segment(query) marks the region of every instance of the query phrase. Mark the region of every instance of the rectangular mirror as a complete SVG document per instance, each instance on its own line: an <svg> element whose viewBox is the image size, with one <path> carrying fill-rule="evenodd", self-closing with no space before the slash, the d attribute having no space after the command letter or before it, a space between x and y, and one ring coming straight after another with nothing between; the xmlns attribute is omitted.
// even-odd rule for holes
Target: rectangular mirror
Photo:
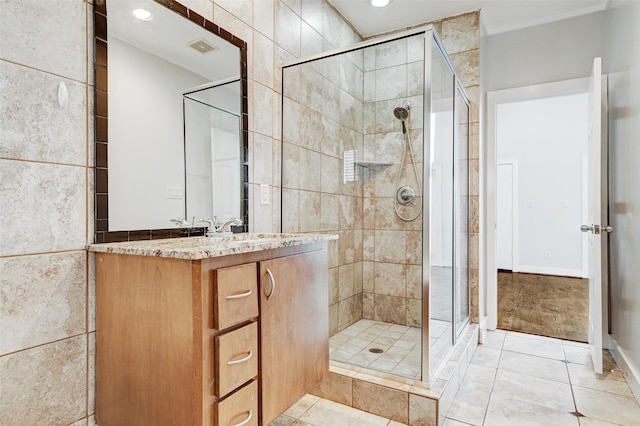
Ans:
<svg viewBox="0 0 640 426"><path fill-rule="evenodd" d="M119 241L201 235L206 224L201 220L215 217L220 223L233 217L241 219L246 231L248 216L246 43L175 1L164 0L96 0L95 17L96 41L96 242Z"/></svg>

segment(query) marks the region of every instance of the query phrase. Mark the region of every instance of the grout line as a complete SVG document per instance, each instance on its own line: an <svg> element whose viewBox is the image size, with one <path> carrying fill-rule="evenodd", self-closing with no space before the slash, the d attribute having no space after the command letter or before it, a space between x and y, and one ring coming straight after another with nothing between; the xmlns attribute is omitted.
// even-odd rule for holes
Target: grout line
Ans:
<svg viewBox="0 0 640 426"><path fill-rule="evenodd" d="M89 331L76 334L48 342L28 347L15 351L5 353L0 355L0 358L7 356L9 356L39 348L46 346L75 338L82 336L86 336L88 340Z"/></svg>

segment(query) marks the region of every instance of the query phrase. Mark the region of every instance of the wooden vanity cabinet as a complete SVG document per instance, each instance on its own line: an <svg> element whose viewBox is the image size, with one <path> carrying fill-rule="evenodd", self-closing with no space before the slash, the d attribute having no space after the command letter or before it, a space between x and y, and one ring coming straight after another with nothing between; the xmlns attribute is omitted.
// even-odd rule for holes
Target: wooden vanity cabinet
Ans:
<svg viewBox="0 0 640 426"><path fill-rule="evenodd" d="M328 350L328 320L327 267L326 252L318 251L260 262L260 284L262 372L262 415L265 426L267 425L312 389L328 372L329 367Z"/></svg>
<svg viewBox="0 0 640 426"><path fill-rule="evenodd" d="M96 422L101 426L146 425L205 425L210 426L267 425L319 382L328 373L327 244L318 244L196 260L104 253L96 253Z"/></svg>

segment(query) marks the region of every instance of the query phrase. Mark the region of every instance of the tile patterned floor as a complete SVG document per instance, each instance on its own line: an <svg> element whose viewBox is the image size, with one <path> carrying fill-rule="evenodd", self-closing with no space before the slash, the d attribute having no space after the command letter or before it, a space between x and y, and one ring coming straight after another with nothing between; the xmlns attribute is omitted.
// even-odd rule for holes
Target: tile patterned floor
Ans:
<svg viewBox="0 0 640 426"><path fill-rule="evenodd" d="M484 344L478 347L445 422L445 426L462 425L485 425L489 426L514 425L576 425L640 425L640 408L621 373L611 371L618 369L607 350L604 358L605 374L598 377L593 371L588 346L580 343L508 331L499 330L489 333Z"/></svg>
<svg viewBox="0 0 640 426"><path fill-rule="evenodd" d="M394 374L414 379L421 379L421 333L419 328L368 320L361 320L331 337L329 347L331 360L343 362L358 366ZM447 322L436 320L431 320L431 342L435 358L442 357L450 347L451 325ZM381 353L370 352L370 349L381 349Z"/></svg>
<svg viewBox="0 0 640 426"><path fill-rule="evenodd" d="M621 373L611 371L617 368L609 353L605 351L604 358L605 375L599 376L593 373L588 346L580 343L508 331L499 330L489 333L483 345L478 347L445 421L444 426L466 426L471 425L494 426L514 426L529 425L552 426L609 426L613 425L632 426L640 425L640 408ZM354 425L379 426L402 426L397 422L307 394L301 400L273 422L271 426L349 426Z"/></svg>
<svg viewBox="0 0 640 426"><path fill-rule="evenodd" d="M588 336L588 280L577 278L505 272L499 271L498 276L498 327L505 330L518 331L552 337L577 341L586 341Z"/></svg>

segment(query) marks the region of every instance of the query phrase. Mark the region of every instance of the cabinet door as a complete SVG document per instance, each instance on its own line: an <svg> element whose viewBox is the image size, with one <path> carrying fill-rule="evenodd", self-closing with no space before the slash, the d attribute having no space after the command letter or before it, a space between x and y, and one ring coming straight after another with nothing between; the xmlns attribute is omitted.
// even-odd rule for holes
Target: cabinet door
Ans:
<svg viewBox="0 0 640 426"><path fill-rule="evenodd" d="M260 263L260 300L261 304L260 329L261 336L262 424L268 424L308 392L323 378L328 374L328 328L327 251L322 250L303 254L270 260Z"/></svg>

